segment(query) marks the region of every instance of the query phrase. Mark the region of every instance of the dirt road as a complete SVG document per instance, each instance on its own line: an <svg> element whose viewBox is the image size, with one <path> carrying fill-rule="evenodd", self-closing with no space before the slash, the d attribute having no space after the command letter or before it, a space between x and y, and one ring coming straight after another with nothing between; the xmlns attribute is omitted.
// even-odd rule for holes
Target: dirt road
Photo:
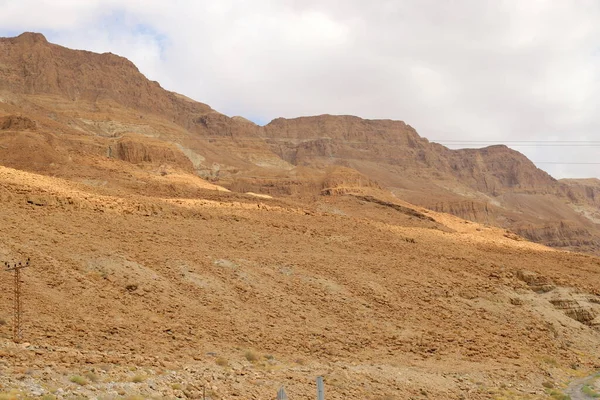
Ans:
<svg viewBox="0 0 600 400"><path fill-rule="evenodd" d="M598 378L598 373L590 376L576 380L570 383L564 393L570 396L571 400L588 400L595 399L598 397L589 396L583 392L583 387L587 384L591 383Z"/></svg>

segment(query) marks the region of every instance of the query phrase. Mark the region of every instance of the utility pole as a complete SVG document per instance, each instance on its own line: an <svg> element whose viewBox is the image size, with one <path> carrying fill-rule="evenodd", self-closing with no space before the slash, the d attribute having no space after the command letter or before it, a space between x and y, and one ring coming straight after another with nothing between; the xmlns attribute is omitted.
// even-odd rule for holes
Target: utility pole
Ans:
<svg viewBox="0 0 600 400"><path fill-rule="evenodd" d="M28 267L30 263L29 257L24 265L21 262L12 264L5 262L5 270L8 272L14 272L14 295L13 318L13 341L18 344L22 338L21 323L22 311L21 288L21 277L20 273L22 269Z"/></svg>

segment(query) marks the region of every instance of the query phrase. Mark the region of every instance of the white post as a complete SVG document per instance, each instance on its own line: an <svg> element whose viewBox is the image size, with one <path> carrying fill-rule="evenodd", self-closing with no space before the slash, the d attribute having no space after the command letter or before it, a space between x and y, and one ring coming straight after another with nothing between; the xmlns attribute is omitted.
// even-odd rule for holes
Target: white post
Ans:
<svg viewBox="0 0 600 400"><path fill-rule="evenodd" d="M288 400L288 399L287 395L283 386L279 389L279 390L277 394L277 400Z"/></svg>
<svg viewBox="0 0 600 400"><path fill-rule="evenodd" d="M320 376L316 378L317 386L317 400L324 400L324 385L323 378Z"/></svg>

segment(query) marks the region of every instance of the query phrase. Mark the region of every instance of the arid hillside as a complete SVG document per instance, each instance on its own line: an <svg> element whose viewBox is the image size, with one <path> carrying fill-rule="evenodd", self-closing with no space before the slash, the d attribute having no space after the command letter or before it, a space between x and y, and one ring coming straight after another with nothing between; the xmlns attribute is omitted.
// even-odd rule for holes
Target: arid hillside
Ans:
<svg viewBox="0 0 600 400"><path fill-rule="evenodd" d="M263 398L271 396L282 383L297 397L311 395L313 377L325 374L329 398L441 398L525 398L544 398L544 385L559 385L597 365L600 345L596 316L599 312L600 261L594 257L557 251L526 241L510 233L418 208L387 197L381 190L324 197L309 207L294 202L235 194L198 184L194 197L184 198L125 194L89 183L77 183L0 167L1 258L11 260L31 257L31 267L23 273L26 316L24 331L27 347L9 346L10 325L1 326L3 387L36 388L47 393L57 389L89 397L93 390L136 393L146 396L175 396L185 388L193 399L197 386L209 385L212 398ZM11 279L2 281L0 319L10 321ZM98 380L82 386L69 382L70 377L86 374ZM144 382L130 386L136 375L143 375ZM28 368L32 372L23 379L17 377Z"/></svg>
<svg viewBox="0 0 600 400"><path fill-rule="evenodd" d="M194 174L236 191L252 191L270 195L312 198L330 186L329 172L341 167L352 176L346 179L337 171L340 186L360 175L369 188L374 184L392 192L398 198L438 211L449 212L466 219L507 228L529 239L558 248L598 253L600 233L598 221L598 184L588 180L568 182L557 181L535 166L523 155L504 146L494 146L482 149L452 150L423 138L410 126L400 121L380 120L372 121L350 116L324 116L274 120L263 128L240 117L230 118L184 96L164 90L158 83L148 81L131 62L119 56L72 50L50 43L40 34L26 33L14 38L0 39L0 159L2 165L70 179L106 181L106 159L119 160L146 168L172 168ZM28 150L36 147L35 157Z"/></svg>
<svg viewBox="0 0 600 400"><path fill-rule="evenodd" d="M600 261L597 257L600 233L600 183L594 179L556 181L521 154L501 145L481 149L451 150L427 140L404 122L329 115L274 121L262 128L240 117L231 118L147 80L130 61L114 55L71 50L50 43L40 34L26 33L0 42L0 261L16 262L31 258L31 266L23 271L24 343L11 342L13 281L6 271L0 281L0 398L154 398L201 398L204 389L209 399L271 399L282 384L292 399L314 397L314 377L325 377L328 399L557 399L571 380L593 375L600 366Z"/></svg>

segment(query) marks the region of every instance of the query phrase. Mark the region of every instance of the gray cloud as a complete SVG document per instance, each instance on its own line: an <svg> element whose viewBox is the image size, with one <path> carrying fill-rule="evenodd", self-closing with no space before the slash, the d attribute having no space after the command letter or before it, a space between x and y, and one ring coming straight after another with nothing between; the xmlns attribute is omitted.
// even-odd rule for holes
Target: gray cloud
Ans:
<svg viewBox="0 0 600 400"><path fill-rule="evenodd" d="M0 24L6 31L33 30L45 32L50 39L70 47L118 53L132 59L149 78L160 81L167 89L178 91L230 115L240 115L263 122L279 116L289 117L327 113L357 115L368 118L403 119L429 139L454 139L506 141L523 140L599 140L600 113L600 37L600 2L588 0L574 2L506 0L502 1L460 0L382 0L375 2L353 0L213 1L175 0L81 1L0 0ZM514 147L536 161L575 162L600 162L600 147ZM556 177L600 177L600 165L539 164Z"/></svg>

